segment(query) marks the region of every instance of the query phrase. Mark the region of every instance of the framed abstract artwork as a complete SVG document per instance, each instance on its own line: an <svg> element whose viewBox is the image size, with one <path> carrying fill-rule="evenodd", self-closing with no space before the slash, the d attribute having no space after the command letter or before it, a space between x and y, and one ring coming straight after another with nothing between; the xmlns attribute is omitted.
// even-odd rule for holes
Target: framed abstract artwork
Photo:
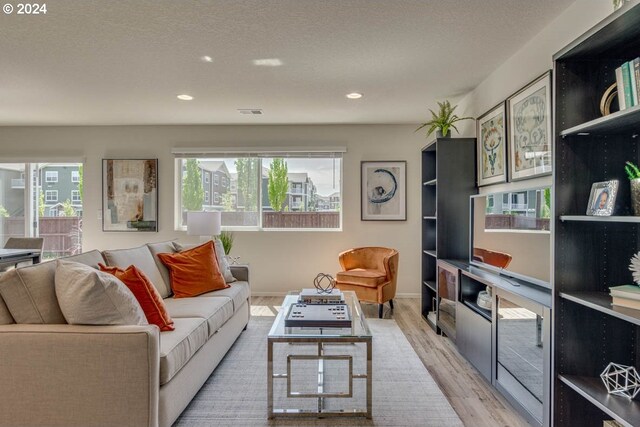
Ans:
<svg viewBox="0 0 640 427"><path fill-rule="evenodd" d="M149 231L154 232L158 231L158 191L157 186L158 180L158 159L141 160L103 159L103 231L122 231L126 232L141 231Z"/></svg>
<svg viewBox="0 0 640 427"><path fill-rule="evenodd" d="M477 176L478 186L507 182L506 142L506 109L503 102L478 118L476 122L477 128L478 178Z"/></svg>
<svg viewBox="0 0 640 427"><path fill-rule="evenodd" d="M370 220L387 221L403 221L407 219L406 214L407 208L406 193L406 161L362 161L361 166L361 220L366 221Z"/></svg>
<svg viewBox="0 0 640 427"><path fill-rule="evenodd" d="M551 88L551 71L548 71L512 96L507 100L508 110L508 133L511 180L522 180L552 173L552 111Z"/></svg>

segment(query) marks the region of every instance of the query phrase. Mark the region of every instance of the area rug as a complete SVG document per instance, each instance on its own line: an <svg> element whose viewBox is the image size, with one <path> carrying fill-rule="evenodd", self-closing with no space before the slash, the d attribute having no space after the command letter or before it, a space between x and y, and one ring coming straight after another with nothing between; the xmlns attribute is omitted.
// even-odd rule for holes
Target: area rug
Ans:
<svg viewBox="0 0 640 427"><path fill-rule="evenodd" d="M357 418L337 418L267 419L266 337L273 321L270 317L252 317L247 330L243 332L230 351L174 425L180 427L229 426L432 426L464 426L428 372L394 320L368 319L373 336L373 419Z"/></svg>

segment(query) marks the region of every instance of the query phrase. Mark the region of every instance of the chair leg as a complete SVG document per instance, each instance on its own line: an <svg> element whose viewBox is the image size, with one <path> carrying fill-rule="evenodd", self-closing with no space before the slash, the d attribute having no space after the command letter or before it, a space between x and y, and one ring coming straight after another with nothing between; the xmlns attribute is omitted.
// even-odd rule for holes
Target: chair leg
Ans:
<svg viewBox="0 0 640 427"><path fill-rule="evenodd" d="M379 304L379 318L382 319L383 317L383 304Z"/></svg>
<svg viewBox="0 0 640 427"><path fill-rule="evenodd" d="M394 308L393 300L391 299L390 298L389 302L391 310L395 309Z"/></svg>

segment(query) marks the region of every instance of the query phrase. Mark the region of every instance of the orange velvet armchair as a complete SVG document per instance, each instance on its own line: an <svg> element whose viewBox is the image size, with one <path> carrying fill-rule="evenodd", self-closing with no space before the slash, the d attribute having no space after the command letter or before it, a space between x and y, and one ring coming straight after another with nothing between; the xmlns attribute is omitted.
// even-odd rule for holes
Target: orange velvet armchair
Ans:
<svg viewBox="0 0 640 427"><path fill-rule="evenodd" d="M384 303L388 301L392 310L396 290L399 255L398 250L382 247L362 247L348 250L339 254L339 261L343 270L336 274L336 287L344 291L348 290L355 291L359 300L379 304L379 317L382 318Z"/></svg>

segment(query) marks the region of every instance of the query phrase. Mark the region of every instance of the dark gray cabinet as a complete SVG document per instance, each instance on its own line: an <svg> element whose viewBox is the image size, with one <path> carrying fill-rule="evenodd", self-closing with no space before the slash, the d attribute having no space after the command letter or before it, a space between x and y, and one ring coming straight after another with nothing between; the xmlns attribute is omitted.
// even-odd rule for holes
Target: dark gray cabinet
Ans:
<svg viewBox="0 0 640 427"><path fill-rule="evenodd" d="M438 314L438 306L441 298L438 294L438 278L437 267L439 259L469 260L469 197L477 192L476 181L476 138L436 138L422 149L422 241L421 254L422 281L421 285L422 305L421 309L423 317L434 330L443 332L455 340L455 323L447 323L451 318L452 313L455 321L455 298L441 318ZM441 329L439 325L444 321L445 327Z"/></svg>

